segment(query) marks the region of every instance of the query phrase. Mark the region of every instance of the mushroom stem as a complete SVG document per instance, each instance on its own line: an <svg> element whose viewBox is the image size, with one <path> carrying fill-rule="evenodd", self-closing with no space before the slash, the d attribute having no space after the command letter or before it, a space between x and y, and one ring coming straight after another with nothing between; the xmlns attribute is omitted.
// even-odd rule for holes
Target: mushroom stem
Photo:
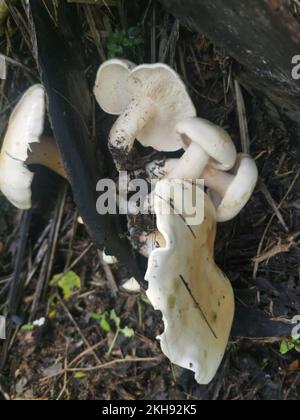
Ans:
<svg viewBox="0 0 300 420"><path fill-rule="evenodd" d="M206 120L199 118L188 118L179 122L176 126L177 135L180 136L180 141L185 152L179 161L177 167L174 171L170 172L168 178L174 178L197 179L202 178L202 174L208 164L216 168L224 171L232 169L235 163L237 154L233 141L226 131Z"/></svg>
<svg viewBox="0 0 300 420"><path fill-rule="evenodd" d="M209 155L195 142L191 142L184 154L179 160L176 166L167 176L170 179L195 179L199 178L202 174L208 163L210 159Z"/></svg>
<svg viewBox="0 0 300 420"><path fill-rule="evenodd" d="M153 119L156 113L156 107L154 103L150 98L144 97L131 101L127 108L117 120L111 130L109 138L109 147L117 163L118 163L121 154L127 156L131 150L138 133Z"/></svg>
<svg viewBox="0 0 300 420"><path fill-rule="evenodd" d="M31 150L26 161L26 165L32 165L36 164L44 166L52 170L64 178L66 178L66 174L65 171L58 148L54 139L46 136L42 137L39 143L31 143Z"/></svg>
<svg viewBox="0 0 300 420"><path fill-rule="evenodd" d="M231 184L234 179L234 176L227 172L221 171L218 170L209 165L208 164L203 172L202 177L203 178L205 182L205 186L213 190L221 196L224 196L227 190Z"/></svg>

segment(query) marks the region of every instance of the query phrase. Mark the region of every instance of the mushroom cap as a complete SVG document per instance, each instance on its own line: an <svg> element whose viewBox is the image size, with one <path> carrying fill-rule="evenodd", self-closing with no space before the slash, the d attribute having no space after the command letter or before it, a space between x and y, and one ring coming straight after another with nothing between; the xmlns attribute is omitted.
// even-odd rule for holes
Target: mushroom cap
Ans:
<svg viewBox="0 0 300 420"><path fill-rule="evenodd" d="M94 88L94 94L99 105L105 112L114 115L120 115L126 108L132 97L129 89L128 91L128 79L130 72L135 66L135 64L126 60L112 59L103 63L100 67L98 71Z"/></svg>
<svg viewBox="0 0 300 420"><path fill-rule="evenodd" d="M130 293L140 293L142 290L140 285L134 277L132 277L124 282L121 287L127 292Z"/></svg>
<svg viewBox="0 0 300 420"><path fill-rule="evenodd" d="M219 196L214 192L210 190L210 194L217 207L217 222L225 222L230 220L237 216L239 212L243 209L249 200L256 186L258 179L258 170L255 162L248 154L239 154L235 166L231 172L236 176L230 185L221 201Z"/></svg>
<svg viewBox="0 0 300 420"><path fill-rule="evenodd" d="M95 93L98 102L102 109L111 114L122 114L133 101L142 101L143 97L149 99L157 109L155 115L137 135L137 139L143 146L150 146L159 151L176 151L181 148L175 128L176 123L182 119L196 116L196 111L191 99L183 82L177 73L167 65L159 63L157 64L141 65L131 69L129 65L118 60L118 64L111 62L102 65L103 68L99 70L96 84Z"/></svg>
<svg viewBox="0 0 300 420"><path fill-rule="evenodd" d="M234 165L236 160L237 154L235 146L229 134L223 129L207 120L199 118L188 118L179 122L176 127L177 133L181 136L181 140L185 149L190 145L190 142L194 142L200 145L203 150L210 156L212 160L210 163L214 168L222 170L230 170Z"/></svg>
<svg viewBox="0 0 300 420"><path fill-rule="evenodd" d="M30 148L30 143L38 143L44 127L45 109L45 91L42 85L34 85L26 91L18 103L10 117L7 130L4 139L1 151L0 160L0 188L2 192L13 205L20 209L25 210L31 208L31 186L33 178L33 173L28 170L25 164Z"/></svg>
<svg viewBox="0 0 300 420"><path fill-rule="evenodd" d="M164 179L157 183L155 198L155 212L157 216L157 227L165 239L167 246L154 250L150 255L146 277L149 284L147 295L155 309L162 312L165 328L163 334L159 337L163 353L175 364L195 372L195 379L201 384L208 384L213 378L222 360L228 341L234 314L234 300L232 288L230 282L215 264L213 256L214 243L216 234L215 209L208 196L202 191L204 199L204 211L205 217L201 225L189 226L185 223L187 216L183 213L179 215L173 214L169 215L161 214L160 210L162 202L169 202L170 181L174 185L184 183L184 197L188 199L194 191L190 189L198 187L191 183ZM178 203L174 202L175 209Z"/></svg>
<svg viewBox="0 0 300 420"><path fill-rule="evenodd" d="M116 257L111 255L107 255L104 250L102 253L102 258L104 263L108 265L114 265L118 263L118 261Z"/></svg>

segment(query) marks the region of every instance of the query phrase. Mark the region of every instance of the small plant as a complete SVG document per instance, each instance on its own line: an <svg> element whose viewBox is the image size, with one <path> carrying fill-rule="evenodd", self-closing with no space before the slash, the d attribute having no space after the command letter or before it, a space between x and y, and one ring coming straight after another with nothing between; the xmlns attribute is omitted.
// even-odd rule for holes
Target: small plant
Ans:
<svg viewBox="0 0 300 420"><path fill-rule="evenodd" d="M34 331L35 328L39 328L44 326L46 321L46 319L44 318L39 318L41 319L36 320L32 323L28 323L21 326L21 331L24 332L30 332Z"/></svg>
<svg viewBox="0 0 300 420"><path fill-rule="evenodd" d="M77 274L72 271L71 271L64 274L55 275L52 280L51 279L50 285L54 287L59 287L62 291L64 300L67 301L71 298L74 291L79 290L81 286L81 282L80 278Z"/></svg>
<svg viewBox="0 0 300 420"><path fill-rule="evenodd" d="M300 353L300 338L296 339L291 337L290 339L282 341L280 347L280 353L283 355L285 355L289 353L290 351L295 350Z"/></svg>
<svg viewBox="0 0 300 420"><path fill-rule="evenodd" d="M75 372L73 375L74 379L80 380L85 378L86 377L86 373L78 371L79 372Z"/></svg>
<svg viewBox="0 0 300 420"><path fill-rule="evenodd" d="M114 58L124 56L126 49L135 50L139 46L143 44L143 37L135 35L136 28L132 27L128 31L122 30L115 30L109 34L107 42L107 46L108 58Z"/></svg>
<svg viewBox="0 0 300 420"><path fill-rule="evenodd" d="M108 357L111 354L115 346L117 339L121 333L125 338L131 338L135 335L134 330L126 326L123 329L121 326L121 320L114 309L109 312L104 312L103 314L91 313L89 314L90 318L96 320L99 324L102 329L107 333L112 331L111 324L110 326L109 320L115 324L115 328L114 337L107 353Z"/></svg>
<svg viewBox="0 0 300 420"><path fill-rule="evenodd" d="M110 313L106 312L102 314L92 313L89 314L90 318L96 320L99 324L102 329L107 333L111 331L111 327L107 319Z"/></svg>
<svg viewBox="0 0 300 420"><path fill-rule="evenodd" d="M24 332L32 332L34 329L34 325L32 323L28 323L21 326L21 331Z"/></svg>

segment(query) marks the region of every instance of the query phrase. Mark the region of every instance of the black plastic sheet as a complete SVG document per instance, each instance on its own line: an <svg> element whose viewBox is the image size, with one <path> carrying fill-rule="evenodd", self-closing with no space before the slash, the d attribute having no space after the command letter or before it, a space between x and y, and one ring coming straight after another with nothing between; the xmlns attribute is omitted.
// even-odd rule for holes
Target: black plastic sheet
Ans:
<svg viewBox="0 0 300 420"><path fill-rule="evenodd" d="M47 90L49 119L60 150L69 181L71 185L75 201L92 238L100 248L107 247L107 251L118 258L137 279L141 277L130 244L126 239L118 216L102 216L97 213L96 208L97 195L96 190L97 182L103 177L97 163L95 146L90 133L91 111L91 94L85 75L85 62L82 54L83 48L81 41L81 25L78 19L76 5L68 4L64 1L59 1L53 10L53 2L30 0L26 6L31 26L31 35L40 72L41 81Z"/></svg>

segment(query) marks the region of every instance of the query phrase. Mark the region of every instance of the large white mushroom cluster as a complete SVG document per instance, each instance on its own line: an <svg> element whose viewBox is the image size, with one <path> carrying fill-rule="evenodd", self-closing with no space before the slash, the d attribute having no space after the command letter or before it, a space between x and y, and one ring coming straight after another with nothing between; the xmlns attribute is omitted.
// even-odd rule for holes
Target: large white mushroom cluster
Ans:
<svg viewBox="0 0 300 420"><path fill-rule="evenodd" d="M149 162L146 168L149 177L157 180L154 195L154 211L156 215L156 232L144 232L141 238L141 252L149 258L146 279L149 285L147 295L153 306L162 313L165 327L160 339L162 351L173 363L195 372L195 379L201 384L207 384L212 380L223 358L230 334L234 313L234 296L230 282L214 262L214 247L217 222L225 222L234 218L248 202L257 183L258 173L255 162L249 155L237 153L234 143L225 130L196 116L196 111L185 86L179 76L170 68L163 64L143 65L137 66L125 60L111 60L104 63L98 71L94 93L101 108L107 113L119 116L111 130L109 138L109 147L118 169L126 169L126 162L136 140L144 146L166 152L185 150L180 159L168 159L162 162ZM176 197L185 198L175 194L170 197L170 183L179 188L188 199L200 188L197 184L189 181L204 179L208 192L203 194L204 206L204 217L202 222L192 226L187 223L189 214L162 214L161 205L167 202L176 208Z"/></svg>
<svg viewBox="0 0 300 420"><path fill-rule="evenodd" d="M194 371L196 380L203 385L212 380L223 358L230 334L234 313L234 298L231 283L214 263L214 248L217 222L226 222L235 217L247 203L256 185L258 174L255 163L249 155L238 154L230 136L221 128L196 116L196 111L184 84L178 75L170 68L163 64L137 66L125 60L111 60L104 63L98 71L94 93L101 108L107 113L119 116L110 132L109 147L118 169L124 170L136 140L144 146L163 152L184 151L181 158L150 162L143 168L155 185L153 205L156 221L155 232L142 232L140 252L149 259L146 279L149 285L147 294L154 308L162 312L165 328L160 338L162 351L175 364ZM31 189L33 174L27 166L31 164L42 164L66 177L58 149L54 139L43 136L46 105L46 95L43 86L35 85L24 94L10 117L0 156L0 190L12 204L22 210L31 208ZM176 200L180 194L170 196L170 185L182 192L180 200L189 200L193 195L202 194L202 202L204 209L203 221L195 225L188 222L190 215L184 212L167 214L161 212L162 204L169 203L174 208L180 207ZM198 183L198 179L204 179L206 190Z"/></svg>

